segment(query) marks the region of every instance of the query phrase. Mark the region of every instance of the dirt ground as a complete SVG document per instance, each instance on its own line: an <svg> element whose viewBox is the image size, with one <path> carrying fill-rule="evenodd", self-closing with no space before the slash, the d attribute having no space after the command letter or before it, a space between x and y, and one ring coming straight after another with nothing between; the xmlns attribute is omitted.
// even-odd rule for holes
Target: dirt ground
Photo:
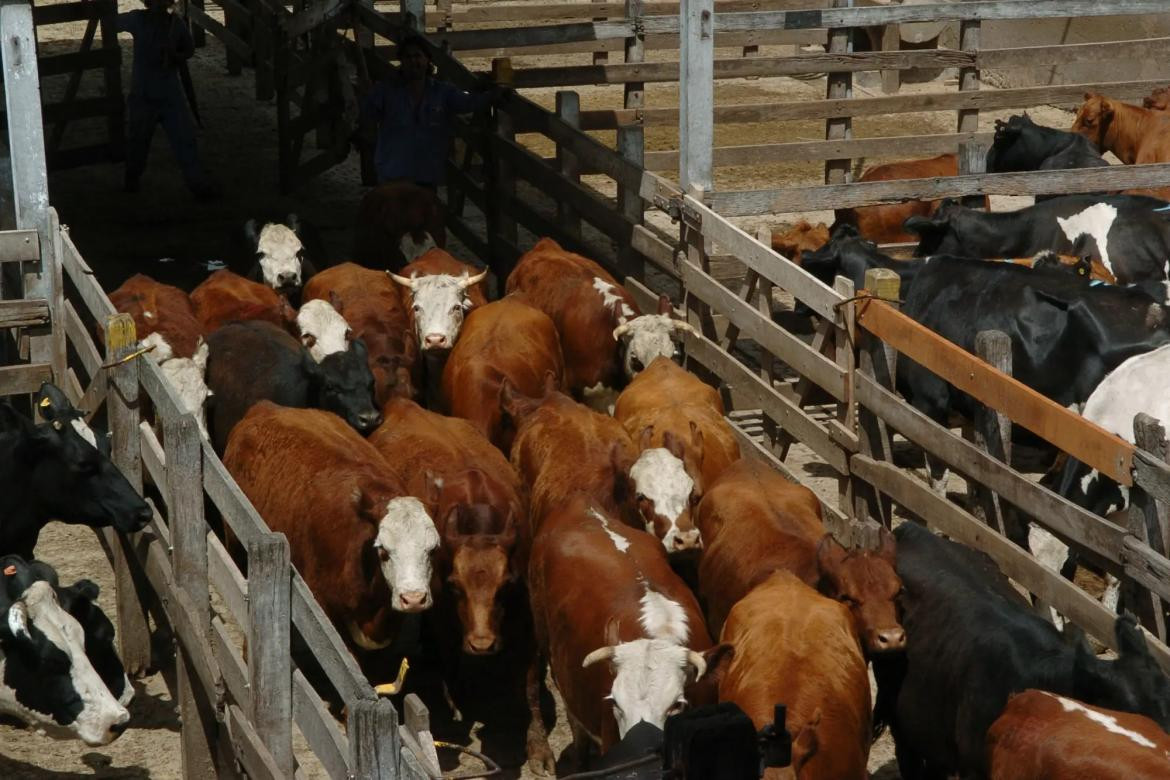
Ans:
<svg viewBox="0 0 1170 780"><path fill-rule="evenodd" d="M107 291L138 270L189 289L206 275L209 262L226 258L231 250L230 236L248 217L270 217L294 211L318 228L331 259L346 257L356 205L363 193L355 156L286 196L277 191L275 106L254 100L251 70L238 77L227 76L223 47L211 37L190 63L205 127L199 133L200 155L223 188L224 198L214 203L196 204L183 186L173 156L160 131L156 134L150 163L139 194L122 193L122 165L104 164L51 174L51 201ZM132 728L108 748L90 749L77 743L52 741L21 728L0 724L0 778L179 777L178 718L162 674L154 674L137 682L138 695L131 706ZM37 555L57 566L65 582L87 575L102 586L101 604L113 615L113 575L90 530L52 524L42 536ZM720 82L715 97L720 104L809 99L824 95L824 80L757 79ZM719 169L714 180L718 189L744 189L819 183L820 162ZM813 140L823 137L823 126L816 121L724 126L716 131L717 145ZM857 119L853 130L858 137L953 131L954 114L944 112ZM836 485L827 468L802 447L795 447L788 462L823 498L836 502ZM84 26L76 24L41 29L40 45L45 52L76 51ZM580 87L582 109L620 107L621 87ZM888 736L874 745L869 767L880 780L898 777ZM749 232L761 225L782 225L802 216L829 221L832 215L824 212L738 219ZM647 106L677 106L675 85L648 85ZM677 132L674 128L651 128L647 133L648 150L676 148ZM79 144L101 131L101 122L88 120L71 125L65 135L67 144ZM1068 126L1072 114L1049 108L1031 112L1043 124ZM562 712L552 742L558 751L570 741ZM546 59L541 64L585 64L588 54ZM129 85L130 39L123 35L123 80ZM530 96L551 108L555 90L532 90ZM45 92L59 95L65 81L60 77L44 81ZM907 91L953 87L945 78L933 84L906 86ZM90 73L81 88L81 97L98 93ZM543 154L552 154L552 145L524 138ZM787 47L765 47L761 55L787 53ZM121 11L139 7L133 0L118 0ZM650 220L669 230L669 220L656 214ZM856 94L877 94L875 90L859 86ZM611 182L597 181L603 191L612 192ZM487 61L471 61L472 67L487 69ZM471 259L456 241L455 254ZM611 143L613 132L596 134ZM648 59L669 58L663 51Z"/></svg>

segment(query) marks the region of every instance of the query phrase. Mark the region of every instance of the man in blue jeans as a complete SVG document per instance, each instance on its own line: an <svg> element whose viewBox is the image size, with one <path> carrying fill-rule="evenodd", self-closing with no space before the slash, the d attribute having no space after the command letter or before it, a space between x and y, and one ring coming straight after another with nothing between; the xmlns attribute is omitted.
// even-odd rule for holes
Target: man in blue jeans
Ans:
<svg viewBox="0 0 1170 780"><path fill-rule="evenodd" d="M482 93L469 93L434 78L429 47L425 40L416 35L407 35L399 44L400 69L374 86L362 100L362 118L374 120L379 125L374 158L378 184L404 179L432 189L444 183L445 164L450 148L452 118L456 115L471 113L503 100L509 92L499 86Z"/></svg>
<svg viewBox="0 0 1170 780"><path fill-rule="evenodd" d="M217 198L218 192L199 163L196 151L195 128L180 78L179 66L194 54L194 46L187 25L169 12L175 0L142 0L147 8L119 14L117 18L119 32L128 32L134 37L131 89L128 101L128 126L126 152L125 192L137 192L144 171L155 126L161 124L168 138L187 185L198 200Z"/></svg>

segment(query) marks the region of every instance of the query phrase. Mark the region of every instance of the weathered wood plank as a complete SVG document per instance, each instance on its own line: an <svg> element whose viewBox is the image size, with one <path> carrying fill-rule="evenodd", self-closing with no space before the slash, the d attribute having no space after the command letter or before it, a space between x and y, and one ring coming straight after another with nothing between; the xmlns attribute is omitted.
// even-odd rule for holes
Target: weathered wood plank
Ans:
<svg viewBox="0 0 1170 780"><path fill-rule="evenodd" d="M374 777L395 780L400 776L398 756L401 749L397 712L392 702L384 699L356 701L348 710L349 721L347 730L349 735L351 765L357 777Z"/></svg>
<svg viewBox="0 0 1170 780"><path fill-rule="evenodd" d="M226 713L226 723L229 736L235 748L235 754L249 777L258 780L285 780L293 775L291 768L286 772L267 748L253 727L244 711L237 704L229 704Z"/></svg>
<svg viewBox="0 0 1170 780"><path fill-rule="evenodd" d="M29 364L0 367L0 397L14 395L34 393L39 389L42 383L52 381L52 366L46 362Z"/></svg>
<svg viewBox="0 0 1170 780"><path fill-rule="evenodd" d="M248 661L252 700L251 721L283 777L290 777L294 770L291 729L292 709L291 631L290 583L292 570L288 543L283 534L275 533L256 539L248 545L249 590Z"/></svg>
<svg viewBox="0 0 1170 780"><path fill-rule="evenodd" d="M299 574L294 574L291 591L291 603L293 626L305 644L313 649L315 658L342 700L349 706L360 700L370 699L374 697L373 691L344 642L322 610Z"/></svg>
<svg viewBox="0 0 1170 780"><path fill-rule="evenodd" d="M39 235L36 230L24 229L22 230L0 231L0 263L17 262L37 262L40 258L40 244Z"/></svg>
<svg viewBox="0 0 1170 780"><path fill-rule="evenodd" d="M714 53L713 24L713 0L683 0L680 4L679 29L680 42L679 103L680 114L679 127L680 150L670 167L678 169L681 190L691 194L712 189L713 108L714 102L713 73ZM644 155L644 168L649 163L649 155Z"/></svg>
<svg viewBox="0 0 1170 780"><path fill-rule="evenodd" d="M85 328L76 309L71 301L66 300L63 306L64 314L63 323L68 341L72 345L80 360L85 370L87 377L92 380L97 374L102 364L101 356Z"/></svg>
<svg viewBox="0 0 1170 780"><path fill-rule="evenodd" d="M298 727L309 746L330 777L337 778L346 777L351 774L347 756L349 751L346 737L341 733L335 720L299 669L293 669L293 715Z"/></svg>
<svg viewBox="0 0 1170 780"><path fill-rule="evenodd" d="M480 57L487 58L505 56L518 58L537 57L552 54L586 53L599 50L622 51L624 42L621 38L598 41L582 41L517 48L507 46L459 51L461 57ZM752 30L735 32L717 32L715 36L715 48L732 48L753 45L802 45L824 43L824 30ZM678 51L678 34L654 34L644 36L646 51ZM385 50L389 53L390 47L378 47Z"/></svg>
<svg viewBox="0 0 1170 780"><path fill-rule="evenodd" d="M214 658L221 672L227 693L236 704L246 711L251 705L251 692L249 688L245 661L235 643L227 626L219 616L212 616L212 630Z"/></svg>

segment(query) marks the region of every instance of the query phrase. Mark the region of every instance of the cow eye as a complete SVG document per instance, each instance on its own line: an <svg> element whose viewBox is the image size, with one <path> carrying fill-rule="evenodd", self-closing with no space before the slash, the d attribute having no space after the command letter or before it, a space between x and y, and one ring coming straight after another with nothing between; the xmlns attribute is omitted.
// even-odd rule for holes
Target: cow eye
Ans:
<svg viewBox="0 0 1170 780"><path fill-rule="evenodd" d="M378 556L381 561L385 562L389 561L390 557L389 551L384 548L386 547L379 546L377 549Z"/></svg>
<svg viewBox="0 0 1170 780"><path fill-rule="evenodd" d="M413 312L417 313L421 312L421 307L419 304L415 304L412 306Z"/></svg>
<svg viewBox="0 0 1170 780"><path fill-rule="evenodd" d="M640 372L644 370L644 365L640 359L636 357L631 357L630 363L633 370Z"/></svg>
<svg viewBox="0 0 1170 780"><path fill-rule="evenodd" d="M674 715L684 711L687 707L688 702L684 699L678 699L668 711L668 715Z"/></svg>

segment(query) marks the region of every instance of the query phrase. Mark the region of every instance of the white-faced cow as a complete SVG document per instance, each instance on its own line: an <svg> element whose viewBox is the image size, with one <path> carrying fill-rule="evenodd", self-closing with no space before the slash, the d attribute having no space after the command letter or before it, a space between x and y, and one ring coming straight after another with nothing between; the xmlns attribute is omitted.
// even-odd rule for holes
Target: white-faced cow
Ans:
<svg viewBox="0 0 1170 780"><path fill-rule="evenodd" d="M390 273L391 278L409 291L409 312L421 348L424 352L449 350L454 344L466 314L487 300L481 285L487 275L487 270L476 273L476 269L457 260L442 250L435 248L404 268L402 275Z"/></svg>
<svg viewBox="0 0 1170 780"><path fill-rule="evenodd" d="M250 279L262 282L279 293L292 296L299 291L305 281L316 272L308 256L301 236L302 226L296 214L289 214L284 222L269 222L260 226L256 220L248 220L244 227L244 235L255 255L256 264L249 275Z"/></svg>
<svg viewBox="0 0 1170 780"><path fill-rule="evenodd" d="M353 340L354 335L347 322L328 301L316 299L305 302L297 313L297 321L302 343L308 350L315 362L320 363L326 356L346 351Z"/></svg>

